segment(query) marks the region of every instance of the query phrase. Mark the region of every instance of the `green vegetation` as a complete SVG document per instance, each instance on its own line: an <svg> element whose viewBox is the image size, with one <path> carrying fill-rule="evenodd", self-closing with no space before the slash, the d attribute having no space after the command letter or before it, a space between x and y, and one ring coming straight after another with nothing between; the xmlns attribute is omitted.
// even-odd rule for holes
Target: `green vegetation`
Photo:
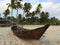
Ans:
<svg viewBox="0 0 60 45"><path fill-rule="evenodd" d="M53 25L53 24L56 25L60 25L60 20L56 19L58 18L53 17L49 18L49 12L47 12L41 11L42 7L41 4L38 4L35 11L31 12L30 11L32 7L31 3L24 2L26 3L22 4L21 3L22 0L19 1L15 0L11 0L11 4L9 3L7 4L8 6L6 10L5 10L3 14L4 14L5 19L12 20L14 22L16 22L20 24L30 24L28 25L33 24L48 24L49 23ZM14 8L16 11L16 17L17 18L13 17L13 12ZM19 13L21 14L18 14L18 9L19 11L22 10L23 12L22 13L24 14ZM11 14L11 17L7 16L9 15L10 12ZM10 8L10 9L9 10L9 8ZM21 10L19 10L19 9L20 9ZM11 12L10 11L11 9ZM0 15L1 15L1 14L0 13ZM1 17L0 16L0 18L1 18Z"/></svg>

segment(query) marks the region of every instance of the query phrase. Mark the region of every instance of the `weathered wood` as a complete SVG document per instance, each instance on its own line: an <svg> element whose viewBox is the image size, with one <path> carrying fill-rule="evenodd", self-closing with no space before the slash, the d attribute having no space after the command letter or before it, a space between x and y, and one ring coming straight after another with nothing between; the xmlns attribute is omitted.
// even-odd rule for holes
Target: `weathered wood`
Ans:
<svg viewBox="0 0 60 45"><path fill-rule="evenodd" d="M20 38L27 39L36 39L37 40L41 38L41 37L50 25L51 24L48 24L43 27L41 27L34 29L31 30L22 28L21 27L19 28L16 26L12 26L11 28L14 34Z"/></svg>

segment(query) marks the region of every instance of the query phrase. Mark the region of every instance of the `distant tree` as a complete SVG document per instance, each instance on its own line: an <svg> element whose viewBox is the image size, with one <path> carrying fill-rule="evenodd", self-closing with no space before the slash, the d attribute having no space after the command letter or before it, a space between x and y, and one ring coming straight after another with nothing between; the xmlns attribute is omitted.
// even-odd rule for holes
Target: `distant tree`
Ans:
<svg viewBox="0 0 60 45"><path fill-rule="evenodd" d="M41 12L40 18L40 22L43 23L47 23L48 21L49 13L48 12L44 13L46 12Z"/></svg>
<svg viewBox="0 0 60 45"><path fill-rule="evenodd" d="M53 17L51 17L50 22L52 24L57 25L55 24L60 24L59 20L57 18Z"/></svg>
<svg viewBox="0 0 60 45"><path fill-rule="evenodd" d="M35 21L35 14L34 10L31 14L31 23L33 24Z"/></svg>
<svg viewBox="0 0 60 45"><path fill-rule="evenodd" d="M34 17L35 16L35 12L34 10L31 14L31 17Z"/></svg>
<svg viewBox="0 0 60 45"><path fill-rule="evenodd" d="M35 24L39 24L39 18L37 17L35 17Z"/></svg>
<svg viewBox="0 0 60 45"><path fill-rule="evenodd" d="M23 28L23 26L26 22L26 21L25 17L23 17L21 22L22 26Z"/></svg>
<svg viewBox="0 0 60 45"><path fill-rule="evenodd" d="M21 25L22 21L22 16L23 15L19 14L17 20L18 18L18 23L20 23Z"/></svg>
<svg viewBox="0 0 60 45"><path fill-rule="evenodd" d="M17 22L15 17L13 16L11 17L13 22Z"/></svg>
<svg viewBox="0 0 60 45"><path fill-rule="evenodd" d="M46 23L49 22L49 13L47 11L45 14L46 19Z"/></svg>
<svg viewBox="0 0 60 45"><path fill-rule="evenodd" d="M0 19L4 19L1 17L1 12L0 15Z"/></svg>
<svg viewBox="0 0 60 45"><path fill-rule="evenodd" d="M1 12L0 14L0 19L1 17Z"/></svg>
<svg viewBox="0 0 60 45"><path fill-rule="evenodd" d="M8 16L7 19L10 20L12 19L13 22L17 22L15 17L14 16L10 17L12 16Z"/></svg>
<svg viewBox="0 0 60 45"><path fill-rule="evenodd" d="M24 24L40 24L38 23L44 24L48 23L55 24L60 24L60 20L56 19L58 18L52 17L50 20L49 17L49 13L47 12L43 12L45 11L41 12L42 7L41 4L38 4L35 11L31 12L30 11L30 10L32 7L31 3L29 3L25 2L24 5L20 2L23 0L10 0L10 3L7 3L8 7L7 8L4 12L3 14L4 14L5 19L11 20L15 22L18 22L23 25ZM12 16L13 15L13 11L15 8L16 12L16 18ZM22 9L23 13L24 14L18 14L18 11L21 11L18 9ZM10 14L10 10L11 10L11 17L7 16ZM1 17L1 13L0 16ZM1 19L2 19L3 18L1 18Z"/></svg>

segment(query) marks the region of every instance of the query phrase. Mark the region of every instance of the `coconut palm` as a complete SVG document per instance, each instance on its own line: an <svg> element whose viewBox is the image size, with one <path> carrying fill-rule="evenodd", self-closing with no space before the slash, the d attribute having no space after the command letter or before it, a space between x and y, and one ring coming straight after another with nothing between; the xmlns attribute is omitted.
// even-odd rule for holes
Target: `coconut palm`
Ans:
<svg viewBox="0 0 60 45"><path fill-rule="evenodd" d="M6 9L4 13L3 12L5 19L7 19L7 15L11 14L10 13L10 10L8 9Z"/></svg>
<svg viewBox="0 0 60 45"><path fill-rule="evenodd" d="M16 15L16 19L17 23L19 22L18 15L18 9L22 9L22 6L21 1L23 0L15 0L15 3L14 3L16 11L17 11Z"/></svg>
<svg viewBox="0 0 60 45"><path fill-rule="evenodd" d="M32 7L30 3L25 3L23 9L25 13L29 15L30 12L29 12L31 8Z"/></svg>
<svg viewBox="0 0 60 45"><path fill-rule="evenodd" d="M15 0L11 0L11 4L9 3L7 3L8 7L8 10L10 7L11 11L11 18L13 14L13 9L16 9Z"/></svg>
<svg viewBox="0 0 60 45"><path fill-rule="evenodd" d="M19 3L18 0L11 0L11 5L10 3L6 4L9 6L7 7L11 9L11 18L13 14L13 9L16 9L17 11L16 18L18 14L18 9L23 7L22 6L22 5L20 1L21 1L23 0L19 0Z"/></svg>
<svg viewBox="0 0 60 45"><path fill-rule="evenodd" d="M36 9L36 14L40 14L41 8L42 8L41 4L38 4L37 8Z"/></svg>
<svg viewBox="0 0 60 45"><path fill-rule="evenodd" d="M31 8L32 7L30 3L24 3L23 10L23 18L25 14L25 16L29 15L30 12L29 12ZM22 22L22 26L23 28L23 24Z"/></svg>
<svg viewBox="0 0 60 45"><path fill-rule="evenodd" d="M18 9L21 9L22 7L22 6L21 2L16 2L16 11L17 9L16 18L18 14Z"/></svg>

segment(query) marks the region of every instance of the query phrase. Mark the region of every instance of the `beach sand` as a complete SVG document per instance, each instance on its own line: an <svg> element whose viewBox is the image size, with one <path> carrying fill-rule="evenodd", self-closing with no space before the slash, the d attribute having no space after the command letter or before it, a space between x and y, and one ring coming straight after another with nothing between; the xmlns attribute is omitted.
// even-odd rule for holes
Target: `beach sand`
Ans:
<svg viewBox="0 0 60 45"><path fill-rule="evenodd" d="M11 30L11 27L0 27L0 45L60 45L60 26L50 26L47 30L39 40L24 40L19 38L15 36ZM33 29L38 27L42 27L39 25L24 25L24 28Z"/></svg>

